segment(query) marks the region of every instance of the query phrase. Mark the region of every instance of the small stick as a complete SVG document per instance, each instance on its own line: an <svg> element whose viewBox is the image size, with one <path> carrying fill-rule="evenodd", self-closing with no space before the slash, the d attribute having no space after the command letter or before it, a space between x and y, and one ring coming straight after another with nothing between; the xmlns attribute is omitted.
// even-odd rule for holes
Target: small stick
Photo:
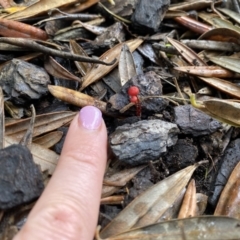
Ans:
<svg viewBox="0 0 240 240"><path fill-rule="evenodd" d="M41 41L35 41L30 39L18 38L10 38L0 37L0 42L6 43L22 47L27 47L32 49L35 51L37 51L50 55L65 58L76 61L87 62L101 64L109 66L114 64L116 61L116 59L108 63L100 60L88 57L84 57L79 55L61 51L49 48L38 43L36 43ZM40 43L44 43L43 41Z"/></svg>

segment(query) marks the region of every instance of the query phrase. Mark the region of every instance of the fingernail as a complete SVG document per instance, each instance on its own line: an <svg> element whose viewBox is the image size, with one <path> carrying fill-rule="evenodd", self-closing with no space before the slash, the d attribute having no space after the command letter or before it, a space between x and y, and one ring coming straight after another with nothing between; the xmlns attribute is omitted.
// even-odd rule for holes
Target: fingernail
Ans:
<svg viewBox="0 0 240 240"><path fill-rule="evenodd" d="M81 109L79 113L79 119L83 127L89 130L95 130L99 128L102 122L102 115L101 111L97 108L92 106L86 106Z"/></svg>

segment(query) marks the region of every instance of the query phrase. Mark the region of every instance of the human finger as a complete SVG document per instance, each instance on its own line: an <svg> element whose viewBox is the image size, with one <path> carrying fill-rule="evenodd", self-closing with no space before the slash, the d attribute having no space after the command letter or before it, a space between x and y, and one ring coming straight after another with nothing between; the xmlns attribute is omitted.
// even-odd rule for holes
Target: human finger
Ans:
<svg viewBox="0 0 240 240"><path fill-rule="evenodd" d="M14 240L39 239L51 240L56 239L73 240L77 239L92 240L96 226L100 200L103 176L105 168L107 155L107 137L106 128L100 110L91 106L82 108L79 115L75 117L70 126L57 167L51 179L43 193L31 212L26 223Z"/></svg>

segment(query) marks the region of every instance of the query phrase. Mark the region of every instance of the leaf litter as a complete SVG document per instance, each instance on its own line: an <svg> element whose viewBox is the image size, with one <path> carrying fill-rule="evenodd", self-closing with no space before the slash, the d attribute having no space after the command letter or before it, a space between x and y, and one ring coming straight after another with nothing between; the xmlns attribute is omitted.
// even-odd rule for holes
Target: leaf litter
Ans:
<svg viewBox="0 0 240 240"><path fill-rule="evenodd" d="M27 1L22 4L0 3L4 9L1 13L0 28L8 25L0 39L0 55L1 67L5 75L0 75L0 85L4 91L1 100L1 132L0 139L2 151L10 151L9 147L24 145L29 148L33 156L33 162L38 165L43 178L47 182L55 169L66 133L70 122L80 108L89 105L96 106L103 112L109 135L114 137L114 141L109 141L109 156L103 186L99 223L103 227L96 239L236 239L240 236L239 223L239 191L238 170L239 108L239 29L237 25L240 6L234 1L181 1L146 2L142 0L123 3L119 0L107 1L88 0L79 4L74 1L56 1L42 0L33 2ZM18 86L27 81L21 79L21 74L11 74L19 71L16 62L25 65L20 59L40 68L44 67L49 77L45 92L41 92L42 82L37 73L32 73L28 90L21 95ZM8 221L8 215L4 213L0 225L0 238L9 239L17 232L16 226L17 222ZM169 123L177 127L164 132L165 138L160 139L149 127L150 122L161 122L163 129L168 129ZM216 193L216 175L223 167L227 166L223 190ZM133 86L139 88L139 93L133 96L128 94L128 89ZM16 50L27 51L36 51L36 54L17 54ZM9 92L6 79L14 79ZM159 11L162 15L153 21L154 12ZM38 99L24 93L38 92ZM125 149L119 150L117 144L127 143ZM221 162L232 160L231 168ZM190 10L198 11L191 15L195 20L188 15ZM35 17L41 18L36 25L30 25L36 22ZM204 164L198 167L202 159L207 159ZM16 219L18 211L12 215ZM7 63L5 59L10 59L11 64ZM36 117L33 110L32 103L36 112Z"/></svg>

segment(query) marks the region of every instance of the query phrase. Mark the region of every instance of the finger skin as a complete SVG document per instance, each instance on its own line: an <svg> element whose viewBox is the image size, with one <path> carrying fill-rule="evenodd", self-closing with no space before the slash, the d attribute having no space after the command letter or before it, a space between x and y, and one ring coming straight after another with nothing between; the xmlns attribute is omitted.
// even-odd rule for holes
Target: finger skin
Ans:
<svg viewBox="0 0 240 240"><path fill-rule="evenodd" d="M84 128L79 120L78 116L76 116L70 126L59 162L55 171L51 179L43 193L31 212L26 223L14 240L42 239L47 240L78 240L82 239L87 240L92 240L96 227L101 193L102 183L107 157L107 134L105 125L103 119L100 127L96 130L88 130Z"/></svg>

